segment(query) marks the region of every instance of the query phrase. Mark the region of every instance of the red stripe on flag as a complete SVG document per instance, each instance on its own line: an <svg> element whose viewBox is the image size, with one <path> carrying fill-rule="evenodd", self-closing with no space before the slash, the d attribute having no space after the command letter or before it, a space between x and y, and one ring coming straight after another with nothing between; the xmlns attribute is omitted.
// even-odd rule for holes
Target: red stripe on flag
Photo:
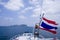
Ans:
<svg viewBox="0 0 60 40"><path fill-rule="evenodd" d="M49 20L43 17L43 21L44 20L51 24L58 25L55 21Z"/></svg>
<svg viewBox="0 0 60 40"><path fill-rule="evenodd" d="M57 32L53 30L50 30L45 28L41 28L39 29L45 30L54 34L58 33Z"/></svg>

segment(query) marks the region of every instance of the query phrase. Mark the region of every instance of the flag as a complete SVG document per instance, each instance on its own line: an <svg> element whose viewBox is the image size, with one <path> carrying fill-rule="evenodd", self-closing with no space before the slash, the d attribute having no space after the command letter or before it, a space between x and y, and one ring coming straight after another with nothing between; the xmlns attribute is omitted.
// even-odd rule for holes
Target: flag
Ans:
<svg viewBox="0 0 60 40"><path fill-rule="evenodd" d="M43 21L44 20L49 23L51 24L58 25L55 21L49 20L43 17Z"/></svg>
<svg viewBox="0 0 60 40"><path fill-rule="evenodd" d="M49 20L43 17L42 20L40 27L40 29L45 30L54 34L58 33L56 31L57 28L56 25L58 25L55 21Z"/></svg>

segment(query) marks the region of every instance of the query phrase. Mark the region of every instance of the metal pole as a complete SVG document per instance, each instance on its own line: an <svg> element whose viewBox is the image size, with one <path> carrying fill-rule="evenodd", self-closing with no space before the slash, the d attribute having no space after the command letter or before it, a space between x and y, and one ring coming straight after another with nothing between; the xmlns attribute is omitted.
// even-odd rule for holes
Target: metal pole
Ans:
<svg viewBox="0 0 60 40"><path fill-rule="evenodd" d="M42 11L43 11L43 0L41 0L42 4L41 4L41 14L40 14L39 26L41 25L42 19L44 15L44 13L42 14ZM39 30L39 35L40 35L40 30ZM42 15L41 15L42 14ZM40 29L40 28L39 29Z"/></svg>
<svg viewBox="0 0 60 40"><path fill-rule="evenodd" d="M44 12L41 17L41 15L40 14L40 18L39 27L41 25L42 19L44 15Z"/></svg>
<svg viewBox="0 0 60 40"><path fill-rule="evenodd" d="M34 32L34 40L35 40L35 36L38 36L39 37L39 31L41 31L39 29L41 29L38 26L37 31L35 31L36 30L36 28L33 29L33 32ZM44 13L42 14L42 17L40 16L40 22L39 22L39 26L41 25L41 22L44 15ZM42 2L42 4L41 4L41 13L42 13L42 4L44 3ZM37 32L38 34L35 35L35 32ZM43 0L42 0L43 1ZM38 40L39 40L39 39Z"/></svg>
<svg viewBox="0 0 60 40"><path fill-rule="evenodd" d="M44 15L44 12L41 17L41 14L40 17L39 28L40 29L40 24L41 26L42 19ZM40 34L40 30L37 31L39 31L39 36Z"/></svg>

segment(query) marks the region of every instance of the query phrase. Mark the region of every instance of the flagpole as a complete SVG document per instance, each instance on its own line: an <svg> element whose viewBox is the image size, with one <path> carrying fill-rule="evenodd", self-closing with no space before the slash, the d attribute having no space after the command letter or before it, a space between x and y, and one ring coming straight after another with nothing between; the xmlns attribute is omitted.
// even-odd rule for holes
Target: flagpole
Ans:
<svg viewBox="0 0 60 40"><path fill-rule="evenodd" d="M42 19L44 15L44 13L41 15L40 13L40 17L39 26L41 25ZM39 36L40 34L40 30L39 31ZM40 27L38 28L40 29Z"/></svg>
<svg viewBox="0 0 60 40"><path fill-rule="evenodd" d="M39 22L39 27L41 25L42 19L44 15L44 12L42 15L43 7L43 0L42 1L41 8L41 12ZM40 30L37 31L39 31L39 36L40 34ZM40 29L40 27L38 28Z"/></svg>
<svg viewBox="0 0 60 40"><path fill-rule="evenodd" d="M41 9L40 20L39 25L41 25L41 22L44 15L44 13L42 13L43 9L43 0L42 0ZM41 14L42 14L42 15L41 16Z"/></svg>
<svg viewBox="0 0 60 40"><path fill-rule="evenodd" d="M40 20L39 25L41 25L42 19L44 15L44 12L41 17L41 14L40 16Z"/></svg>
<svg viewBox="0 0 60 40"><path fill-rule="evenodd" d="M34 32L34 40L35 40L35 36L39 36L40 33L40 30L39 30L40 29L39 26L41 25L41 22L44 15L44 13L42 15L40 15L40 22L38 23L38 28L34 28L33 31ZM42 4L44 3L42 2L42 4L41 4L41 13L42 13L42 10L43 8L42 8ZM37 32L38 34L35 34L35 32ZM38 30L36 31L36 29ZM35 26L36 27L36 25ZM43 0L42 0L43 1ZM38 40L39 40L39 39Z"/></svg>

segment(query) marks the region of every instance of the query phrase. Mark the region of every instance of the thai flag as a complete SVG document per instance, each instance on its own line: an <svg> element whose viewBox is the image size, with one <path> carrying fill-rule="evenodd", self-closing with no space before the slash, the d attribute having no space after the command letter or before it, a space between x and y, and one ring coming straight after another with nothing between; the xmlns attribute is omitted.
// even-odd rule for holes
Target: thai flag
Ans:
<svg viewBox="0 0 60 40"><path fill-rule="evenodd" d="M49 20L43 17L42 20L40 27L40 29L48 31L54 34L56 34L56 29L57 29L56 25L58 25L55 21Z"/></svg>

